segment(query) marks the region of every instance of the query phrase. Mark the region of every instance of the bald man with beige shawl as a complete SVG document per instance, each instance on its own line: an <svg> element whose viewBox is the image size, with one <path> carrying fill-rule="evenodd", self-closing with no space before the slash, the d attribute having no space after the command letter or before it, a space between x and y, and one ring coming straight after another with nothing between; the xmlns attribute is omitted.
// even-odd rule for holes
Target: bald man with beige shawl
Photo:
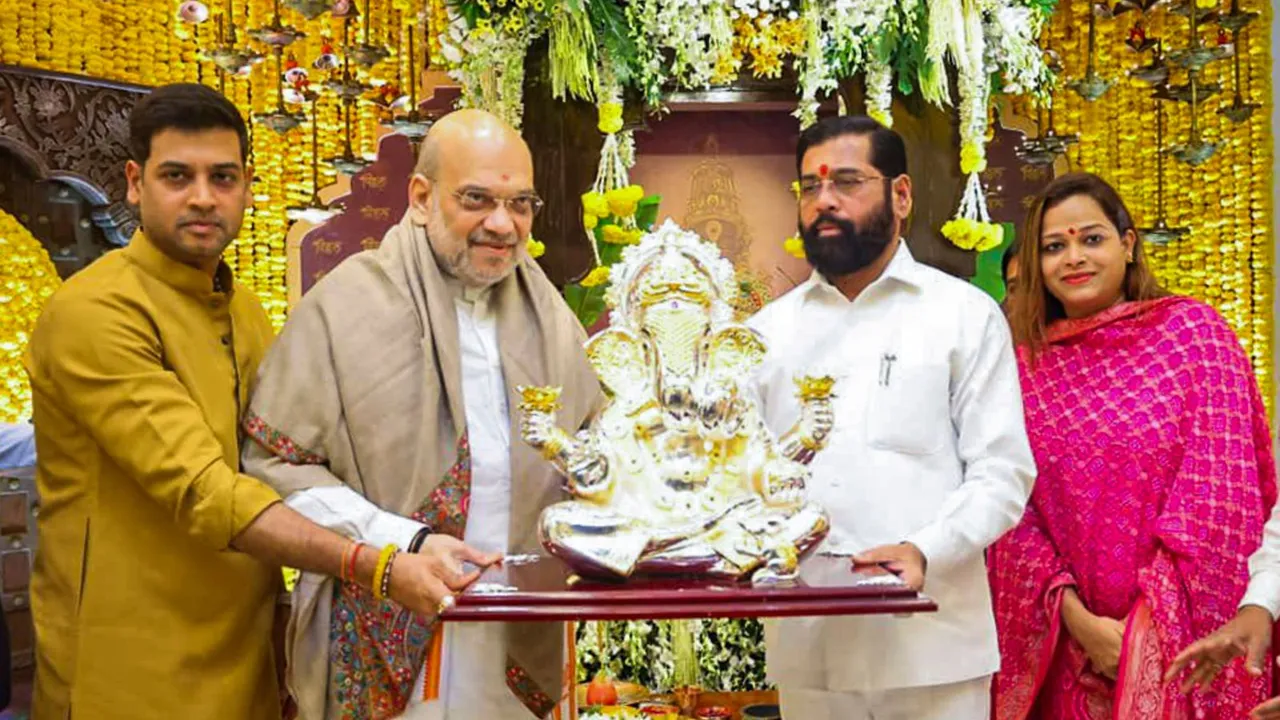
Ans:
<svg viewBox="0 0 1280 720"><path fill-rule="evenodd" d="M558 293L523 247L537 206L527 148L511 130L484 113L460 110L434 127L410 190L411 209L376 249L350 257L302 299L267 358L244 426L251 438L244 455L246 472L268 481L295 510L377 550L387 541L406 549L420 528L481 544L506 535L505 547L487 548L500 553L538 552L537 521L542 508L562 498L562 481L539 455L519 441L516 387L523 385L563 386L561 421L570 432L582 426L600 399L600 388L582 349L585 333ZM375 600L370 589L307 572L295 590L287 643L290 685L303 720L413 718L547 717L562 696L564 631L561 624L447 625L440 652L429 652L442 626L435 618L413 614L391 600ZM509 467L504 498L473 502L472 480L501 478ZM490 387L505 397L479 398Z"/></svg>

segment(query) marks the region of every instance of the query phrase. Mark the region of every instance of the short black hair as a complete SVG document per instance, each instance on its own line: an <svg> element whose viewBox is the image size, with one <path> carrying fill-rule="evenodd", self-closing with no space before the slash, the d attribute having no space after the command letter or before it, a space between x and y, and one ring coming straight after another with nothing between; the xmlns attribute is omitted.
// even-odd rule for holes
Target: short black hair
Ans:
<svg viewBox="0 0 1280 720"><path fill-rule="evenodd" d="M249 146L247 125L236 107L223 95L205 85L190 83L176 83L155 88L134 107L130 117L130 129L129 148L132 159L140 165L145 165L151 150L151 141L156 134L168 129L195 131L226 128L235 131L239 138L242 162L247 161Z"/></svg>
<svg viewBox="0 0 1280 720"><path fill-rule="evenodd" d="M1009 266L1012 260L1016 258L1020 249L1020 244L1016 239L1005 251L1002 258L1001 273L1002 280L1007 279Z"/></svg>
<svg viewBox="0 0 1280 720"><path fill-rule="evenodd" d="M897 132L866 116L833 116L821 120L806 128L800 135L796 152L797 177L802 173L803 158L810 148L845 135L856 135L869 136L871 149L870 163L886 178L894 178L907 173L907 158L904 140Z"/></svg>

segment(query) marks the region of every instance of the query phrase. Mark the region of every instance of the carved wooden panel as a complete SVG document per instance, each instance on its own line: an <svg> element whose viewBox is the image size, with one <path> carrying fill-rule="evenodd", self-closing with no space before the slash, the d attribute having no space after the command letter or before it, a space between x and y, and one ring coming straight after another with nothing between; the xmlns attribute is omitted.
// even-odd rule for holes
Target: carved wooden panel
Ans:
<svg viewBox="0 0 1280 720"><path fill-rule="evenodd" d="M64 279L109 249L125 244L137 223L125 199L124 164L128 157L128 115L146 88L0 65L0 207L20 220L45 246Z"/></svg>
<svg viewBox="0 0 1280 720"><path fill-rule="evenodd" d="M22 147L32 157L42 178L57 173L75 174L100 188L113 203L125 200L124 162L128 159L128 117L133 107L149 89L141 87L0 65L0 135L10 147Z"/></svg>
<svg viewBox="0 0 1280 720"><path fill-rule="evenodd" d="M0 146L0 208L17 218L44 246L62 278L66 279L115 245L95 219L95 209L87 198L61 181L38 178L34 168L22 161L17 154Z"/></svg>

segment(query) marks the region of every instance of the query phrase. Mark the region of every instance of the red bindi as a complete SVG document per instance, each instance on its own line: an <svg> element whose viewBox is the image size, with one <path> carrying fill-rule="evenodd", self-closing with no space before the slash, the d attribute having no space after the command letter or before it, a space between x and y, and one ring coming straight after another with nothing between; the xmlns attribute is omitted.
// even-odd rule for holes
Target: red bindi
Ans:
<svg viewBox="0 0 1280 720"><path fill-rule="evenodd" d="M1073 226L1069 226L1066 230L1068 235L1073 236L1077 234L1077 229Z"/></svg>
<svg viewBox="0 0 1280 720"><path fill-rule="evenodd" d="M509 180L510 175L504 174L500 177L504 182Z"/></svg>
<svg viewBox="0 0 1280 720"><path fill-rule="evenodd" d="M821 164L819 168L819 175L824 178L828 176L829 170L828 166L825 164Z"/></svg>

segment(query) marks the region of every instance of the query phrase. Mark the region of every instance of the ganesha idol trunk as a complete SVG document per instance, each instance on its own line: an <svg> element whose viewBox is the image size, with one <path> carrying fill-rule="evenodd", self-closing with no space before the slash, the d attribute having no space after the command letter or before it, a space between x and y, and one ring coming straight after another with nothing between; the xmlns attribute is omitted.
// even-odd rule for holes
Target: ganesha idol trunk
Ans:
<svg viewBox="0 0 1280 720"><path fill-rule="evenodd" d="M589 426L572 435L557 425L559 387L521 387L521 437L565 476L570 499L544 509L538 530L544 547L582 577L622 580L644 576L679 576L751 581L755 584L784 583L795 578L800 561L822 541L830 526L823 509L804 500L810 462L826 443L832 428L832 377L803 377L795 379L801 414L793 428L776 438L765 425L749 383L767 350L761 336L733 319L734 271L715 246L669 221L623 251L622 259L613 266L606 300L611 309L610 326L587 341L586 352L610 399Z"/></svg>

